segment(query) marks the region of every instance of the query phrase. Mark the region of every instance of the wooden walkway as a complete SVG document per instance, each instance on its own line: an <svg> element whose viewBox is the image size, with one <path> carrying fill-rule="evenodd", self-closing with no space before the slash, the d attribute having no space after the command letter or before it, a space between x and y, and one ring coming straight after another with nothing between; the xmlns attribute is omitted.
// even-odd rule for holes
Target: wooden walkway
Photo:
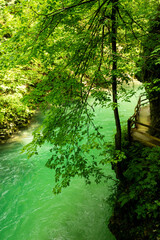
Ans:
<svg viewBox="0 0 160 240"><path fill-rule="evenodd" d="M146 96L140 96L136 108L135 106L135 111L133 115L128 119L128 131L129 141L134 140L134 141L138 141L142 143L147 146L153 147L160 146L160 139L149 134L149 129L153 127L150 126L150 109L148 100L144 97ZM155 129L158 131L160 131L160 129Z"/></svg>

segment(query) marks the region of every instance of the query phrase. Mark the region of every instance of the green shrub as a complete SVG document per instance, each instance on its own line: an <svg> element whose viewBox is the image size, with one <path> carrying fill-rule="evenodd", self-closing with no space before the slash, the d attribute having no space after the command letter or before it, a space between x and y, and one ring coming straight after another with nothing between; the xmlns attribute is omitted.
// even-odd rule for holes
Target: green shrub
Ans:
<svg viewBox="0 0 160 240"><path fill-rule="evenodd" d="M121 163L122 165L124 180L123 182L121 181L117 191L117 202L115 208L117 212L115 212L114 221L120 218L122 222L120 227L123 233L128 228L127 234L121 233L122 238L116 238L125 240L126 239L135 240L139 239L143 240L157 240L160 236L160 193L159 189L160 181L160 147L153 148L145 147L139 144L135 143L130 146L125 141L123 145L124 146L123 150L127 158Z"/></svg>

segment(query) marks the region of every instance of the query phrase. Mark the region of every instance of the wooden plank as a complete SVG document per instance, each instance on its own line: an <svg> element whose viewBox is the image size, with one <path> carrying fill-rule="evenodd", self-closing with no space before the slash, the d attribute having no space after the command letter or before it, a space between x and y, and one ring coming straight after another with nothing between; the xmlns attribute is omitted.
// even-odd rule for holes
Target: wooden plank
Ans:
<svg viewBox="0 0 160 240"><path fill-rule="evenodd" d="M131 136L134 141L138 141L143 143L144 145L149 146L155 146L153 147L159 146L160 148L160 139L157 138L152 136L149 134L145 132L140 131L136 129L134 129L133 131L132 129Z"/></svg>
<svg viewBox="0 0 160 240"><path fill-rule="evenodd" d="M152 126L142 123L138 121L134 121L135 123L149 128L154 130L160 132L160 129L152 127Z"/></svg>
<svg viewBox="0 0 160 240"><path fill-rule="evenodd" d="M150 140L158 142L160 145L160 139L156 137L151 135L148 133L137 130L137 132L138 132L148 137L149 139L150 137Z"/></svg>

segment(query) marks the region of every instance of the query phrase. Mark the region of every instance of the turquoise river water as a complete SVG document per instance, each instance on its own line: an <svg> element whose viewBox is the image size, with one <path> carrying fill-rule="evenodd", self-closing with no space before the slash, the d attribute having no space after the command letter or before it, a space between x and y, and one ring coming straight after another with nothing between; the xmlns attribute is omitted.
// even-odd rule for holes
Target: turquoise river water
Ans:
<svg viewBox="0 0 160 240"><path fill-rule="evenodd" d="M110 232L107 226L108 220L111 215L112 211L111 205L107 201L108 196L113 193L113 184L112 180L107 183L85 185L84 180L78 177L72 181L71 186L64 190L57 196L53 195L52 190L54 184L53 179L53 172L44 166L49 154L49 146L46 145L42 147L38 156L35 156L28 160L25 154L20 154L22 147L27 143L31 141L32 137L31 133L35 125L32 125L27 131L23 131L20 135L14 138L12 142L0 146L0 177L1 181L0 190L0 207L1 211L0 222L0 239L3 240L114 240L115 238ZM98 107L97 105L96 112L96 123L104 127L103 130L109 140L113 138L115 128L112 110ZM138 92L136 97L135 95L130 103L122 103L120 110L121 118L124 120L122 124L126 124L126 120L133 112L138 96ZM114 177L114 173L109 164L105 170Z"/></svg>

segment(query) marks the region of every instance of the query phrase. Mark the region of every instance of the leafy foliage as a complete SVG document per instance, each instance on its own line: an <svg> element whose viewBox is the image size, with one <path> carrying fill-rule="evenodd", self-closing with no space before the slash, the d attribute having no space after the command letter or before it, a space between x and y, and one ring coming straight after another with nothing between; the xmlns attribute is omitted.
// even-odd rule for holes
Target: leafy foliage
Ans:
<svg viewBox="0 0 160 240"><path fill-rule="evenodd" d="M98 184L102 178L106 178L103 166L109 162L116 164L120 163L124 168L125 186L119 185L123 188L119 193L119 204L121 211L126 213L130 206L131 210L129 215L125 215L126 219L133 223L142 221L144 228L148 230L146 223L153 219L151 229L155 231L148 237L157 237L158 227L159 195L158 191L159 177L159 150L144 150L136 146L116 151L107 144L100 128L94 125L94 106L100 104L104 107L111 106L114 112L118 107L117 99L121 98L128 101L133 92L128 92L123 87L123 82L128 83L137 71L136 61L139 60L140 43L146 39L146 46L147 50L144 56L151 72L153 64L157 70L159 63L159 43L153 46L153 41L151 42L150 36L155 34L148 29L149 20L154 25L158 4L156 0L139 0L135 1L127 0L67 0L63 1L37 0L6 1L1 0L0 13L0 42L1 46L0 59L0 66L2 83L1 92L1 121L3 125L26 118L30 113L24 102L28 104L31 108L36 105L46 113L46 118L41 127L35 132L33 141L25 147L30 157L34 154L38 154L38 148L46 142L50 143L52 156L45 165L55 171L55 182L54 193L59 193L63 187L67 187L74 176L84 177L88 184L93 177ZM148 81L147 85L152 84L154 90L159 91L159 78L154 76L154 81ZM141 228L136 226L133 230L132 236L136 234L137 240L139 236L147 234ZM94 104L89 104L88 99L90 95L95 99ZM119 133L121 128L117 113L115 125L119 125ZM111 85L113 96L113 102L111 102ZM23 104L19 101L24 94ZM19 88L25 84L25 88ZM109 89L104 92L104 88Z"/></svg>
<svg viewBox="0 0 160 240"><path fill-rule="evenodd" d="M91 94L95 99L95 106L98 102L105 106L111 105L114 111L119 109L117 101L121 96L124 98L124 94L118 94L117 89L117 84L124 91L121 83L130 81L130 75L133 77L135 65L134 60L139 52L139 42L143 35L146 34L149 17L156 5L155 1L150 0L148 5L140 0L136 1L119 0L97 0L79 1L67 0L62 2L58 1L38 0L40 1L11 1L7 6L3 4L1 10L2 14L1 35L2 48L1 61L1 69L12 69L21 66L27 69L26 74L30 80L29 86L31 91L26 95L24 101L28 102L31 106L35 104L42 107L45 113L49 109L41 130L35 134L33 142L28 148L33 153L37 153L37 147L47 141L53 145L53 157L46 165L55 169L61 169L56 178L57 182L62 178L67 179L67 175L65 171L71 176L79 174L88 177L88 172L95 175L98 166L100 171L99 163L103 163L107 160L97 157L95 165L95 160L92 156L93 164L87 161L90 150L95 148L98 151L105 152L106 144L98 142L104 138L99 132L93 121L94 105L90 108L88 104L88 98ZM111 89L114 96L112 104L110 101L111 92L98 91L105 87ZM119 154L116 153L113 161L118 162L125 157L123 153ZM120 133L120 123L117 112L116 117ZM88 171L88 164L92 170ZM69 171L70 165L74 168ZM88 154L86 158L82 153ZM66 182L64 186L68 185L69 181ZM68 169L67 161L70 161ZM10 35L7 39L6 34ZM38 67L35 71L34 66ZM63 158L59 157L64 154ZM78 168L77 172L75 166Z"/></svg>
<svg viewBox="0 0 160 240"><path fill-rule="evenodd" d="M48 111L47 116L42 126L34 134L34 138L33 142L26 146L23 150L27 150L30 157L37 152L37 147L42 145L45 141L49 142L51 146L50 150L52 154L51 158L47 160L46 166L50 168L55 170L55 180L56 184L53 190L54 193L59 193L63 187L67 187L70 183L71 179L76 176L84 177L88 185L93 177L98 184L102 178L107 179L104 172L103 163L101 161L102 158L101 153L105 145L104 136L100 133L100 129L95 126L93 119L94 116L93 111L89 110L90 107L87 103L83 105L80 101L76 100L73 102L68 104L68 106L52 106L51 111Z"/></svg>
<svg viewBox="0 0 160 240"><path fill-rule="evenodd" d="M158 4L157 7L157 11L154 16L151 17L151 20L148 29L148 35L144 38L142 42L143 50L141 54L141 57L138 63L140 70L138 74L136 75L138 76L140 80L144 82L145 87L150 103L151 123L152 127L157 128L159 128L160 122L160 116L159 112L160 102L160 77L159 79L160 73L160 62L159 64L160 53L159 48L160 50L160 16L160 4ZM160 137L160 133L153 130L155 129L151 130L151 134Z"/></svg>
<svg viewBox="0 0 160 240"><path fill-rule="evenodd" d="M125 237L122 233L121 236L124 239L157 239L160 235L159 228L160 214L159 216L160 208L160 203L159 201L160 197L159 193L160 173L160 148L151 148L143 147L138 144L134 144L128 148L127 152L124 147L124 149L127 159L122 162L124 172L123 173L125 178L123 184L122 182L118 188L117 197L117 206L115 211L117 211L116 217L120 217L123 223L124 227L123 231L125 232L125 225L130 226L130 230ZM119 211L117 208L119 206ZM126 148L126 142L125 145Z"/></svg>
<svg viewBox="0 0 160 240"><path fill-rule="evenodd" d="M27 88L26 86L29 80L27 78L23 70L17 68L6 72L1 72L0 77L1 77L0 98L0 139L2 142L8 139L13 133L18 131L18 129L27 125L34 111L30 108L30 109L23 103L22 102L23 95L27 93Z"/></svg>

